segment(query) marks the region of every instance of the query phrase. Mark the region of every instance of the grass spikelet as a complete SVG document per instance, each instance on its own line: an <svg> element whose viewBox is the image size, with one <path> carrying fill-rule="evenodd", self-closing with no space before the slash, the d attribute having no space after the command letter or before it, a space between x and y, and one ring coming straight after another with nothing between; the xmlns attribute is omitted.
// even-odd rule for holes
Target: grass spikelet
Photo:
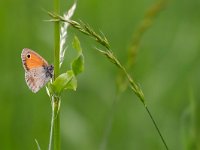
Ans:
<svg viewBox="0 0 200 150"><path fill-rule="evenodd" d="M98 34L88 25L82 22L80 23L72 20L68 20L61 16L57 14L49 12L48 14L53 18L49 21L58 22L56 21L66 22L79 31L85 34L90 37L91 37L106 49L107 50L103 50L97 49L97 50L104 55L123 72L125 78L128 80L129 84L130 87L133 91L138 97L139 99L143 104L151 120L163 143L166 149L168 150L168 147L158 127L145 102L144 95L141 89L136 83L133 79L129 74L126 69L114 55L110 48L110 46L108 40L103 36Z"/></svg>
<svg viewBox="0 0 200 150"><path fill-rule="evenodd" d="M60 68L62 64L63 63L66 49L65 45L67 37L67 29L69 25L70 24L66 22L62 22L61 26L60 35ZM69 20L73 15L75 11L76 7L76 1L69 10L68 12L67 10L66 14L65 12L63 16L66 20Z"/></svg>

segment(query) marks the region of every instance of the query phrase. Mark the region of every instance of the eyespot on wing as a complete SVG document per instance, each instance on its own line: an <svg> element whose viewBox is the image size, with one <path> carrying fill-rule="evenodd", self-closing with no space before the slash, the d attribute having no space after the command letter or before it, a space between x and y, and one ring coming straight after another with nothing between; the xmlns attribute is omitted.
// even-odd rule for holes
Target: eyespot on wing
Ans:
<svg viewBox="0 0 200 150"><path fill-rule="evenodd" d="M28 49L29 48L24 48L21 54L22 62L25 70L30 70L30 69L39 67L44 66L48 66L48 64L46 60L37 53L32 50Z"/></svg>

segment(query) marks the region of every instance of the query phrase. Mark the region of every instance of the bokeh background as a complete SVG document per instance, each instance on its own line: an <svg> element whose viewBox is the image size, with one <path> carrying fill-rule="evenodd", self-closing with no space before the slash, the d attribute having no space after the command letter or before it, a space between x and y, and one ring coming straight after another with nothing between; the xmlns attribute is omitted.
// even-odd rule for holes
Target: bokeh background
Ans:
<svg viewBox="0 0 200 150"><path fill-rule="evenodd" d="M142 88L148 105L170 149L183 150L200 150L200 120L198 116L200 112L199 100L200 78L200 0L170 0L166 6L157 16L153 22L152 26L146 31L141 39L134 66L129 71L136 81ZM50 19L44 10L53 10L53 1L41 0L0 0L0 62L1 66L0 75L0 150L32 150L37 149L34 139L37 139L42 149L47 149L49 137L51 112L51 108L50 101L44 88L35 95L28 89L24 79L24 72L21 61L21 52L24 47L31 48L41 54L49 63L53 63L53 23L44 21ZM99 46L89 38L70 27L68 33L68 48L65 61L62 68L62 72L66 71L70 66L69 61L74 51L71 47L71 42L75 34L79 37L85 56L85 71L78 78L78 88L76 92L72 91L67 91L62 95L61 114L61 128L62 150L100 150L106 126L112 111L112 107L113 101L116 95L116 77L119 70L93 48ZM117 0L79 0L77 6L73 19L78 21L81 20L88 23L97 31L101 31L106 35L115 54L124 65L127 60L127 52L135 33L139 27L144 17L147 10L158 2L157 0ZM142 104L129 88L121 95L114 111L113 125L108 136L107 150L150 150L165 149L149 117ZM61 12L68 10L73 3L73 0L61 0Z"/></svg>

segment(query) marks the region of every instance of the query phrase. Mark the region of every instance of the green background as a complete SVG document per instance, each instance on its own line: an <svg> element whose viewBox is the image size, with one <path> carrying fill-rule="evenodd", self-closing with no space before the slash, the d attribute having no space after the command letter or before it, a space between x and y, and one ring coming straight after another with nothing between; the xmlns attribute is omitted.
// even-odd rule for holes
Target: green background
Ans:
<svg viewBox="0 0 200 150"><path fill-rule="evenodd" d="M200 112L199 99L200 79L200 1L196 0L175 0L169 2L165 9L158 15L152 26L143 36L134 67L129 71L136 81L142 88L149 107L170 149L179 150L193 150L200 149L200 121L198 116ZM0 77L0 150L28 150L37 149L34 139L37 139L42 149L47 149L49 137L51 112L51 108L50 101L46 93L44 88L35 95L28 88L24 80L24 71L21 61L21 52L23 48L27 47L35 50L45 58L49 63L53 63L53 23L44 21L50 19L44 10L53 10L53 1L41 0L0 0L0 62L1 66ZM67 91L62 95L61 114L61 128L62 150L95 150L100 149L104 131L109 117L112 111L112 106L113 100L116 94L116 77L118 73L118 69L93 48L99 46L89 38L73 29L69 27L68 34L68 48L65 61L62 67L62 72L65 72L70 67L69 61L73 55L73 50L71 44L72 38L76 34L80 39L85 57L85 71L78 78L78 88L76 92L72 91ZM110 42L112 50L122 63L125 64L127 57L127 50L130 45L133 34L139 26L147 10L158 1L154 0L117 0L79 0L73 19L78 21L81 20L88 23L97 31L102 31L106 36ZM107 148L109 150L150 150L165 149L151 121L142 104L129 88L121 96L116 106L113 121L113 126L109 138ZM67 11L74 2L61 0L61 12Z"/></svg>

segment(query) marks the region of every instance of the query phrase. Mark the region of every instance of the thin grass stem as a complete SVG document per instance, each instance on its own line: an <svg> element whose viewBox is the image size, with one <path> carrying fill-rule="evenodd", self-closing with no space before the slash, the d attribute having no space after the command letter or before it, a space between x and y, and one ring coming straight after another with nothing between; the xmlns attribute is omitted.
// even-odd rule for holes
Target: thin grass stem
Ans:
<svg viewBox="0 0 200 150"><path fill-rule="evenodd" d="M40 146L36 138L35 141L37 145L37 150L41 150Z"/></svg>
<svg viewBox="0 0 200 150"><path fill-rule="evenodd" d="M52 105L51 103L52 107L52 111L51 124L50 132L49 143L48 150L51 150L53 137L53 133L54 123L54 104L52 99Z"/></svg>
<svg viewBox="0 0 200 150"><path fill-rule="evenodd" d="M67 20L61 16L60 16L55 13L50 13L49 11L49 15L54 19L50 20L51 21L57 22L60 21L67 22L73 27L79 31L90 37L91 37L100 44L106 48L106 50L103 50L97 49L101 54L105 55L108 59L109 60L123 72L127 79L130 87L133 91L138 97L143 104L147 111L156 129L159 134L162 141L165 146L166 149L168 150L168 147L161 133L148 108L147 107L144 97L144 95L141 89L132 78L129 74L126 69L114 55L110 48L109 42L108 41L106 37L99 35L89 26L88 25L83 23L84 22L79 23L75 21L71 20Z"/></svg>
<svg viewBox="0 0 200 150"><path fill-rule="evenodd" d="M161 139L166 149L168 150L168 147L159 129L152 115L147 106L145 106L145 108L148 113L148 114L152 121Z"/></svg>
<svg viewBox="0 0 200 150"><path fill-rule="evenodd" d="M120 95L118 91L116 95L115 95L111 109L111 112L109 114L108 121L105 123L107 123L104 131L102 141L100 145L100 150L105 150L107 149L107 145L109 140L109 136L112 130L112 126L114 117L117 104L117 100L118 102Z"/></svg>
<svg viewBox="0 0 200 150"><path fill-rule="evenodd" d="M56 79L58 77L59 73L59 68L60 58L59 60L60 56L60 22L58 21L56 22L54 22L54 79ZM59 14L60 7L59 4L60 6L59 2L60 4L59 0L54 0L54 12L58 14Z"/></svg>
<svg viewBox="0 0 200 150"><path fill-rule="evenodd" d="M158 0L154 5L149 8L145 14L145 15L138 28L134 34L133 35L132 43L131 44L128 50L128 57L126 67L128 69L132 67L133 67L134 64L136 59L136 56L138 52L143 36L146 32L152 25L153 24L156 17L161 11L162 10L164 9L167 4L167 1L169 0Z"/></svg>

